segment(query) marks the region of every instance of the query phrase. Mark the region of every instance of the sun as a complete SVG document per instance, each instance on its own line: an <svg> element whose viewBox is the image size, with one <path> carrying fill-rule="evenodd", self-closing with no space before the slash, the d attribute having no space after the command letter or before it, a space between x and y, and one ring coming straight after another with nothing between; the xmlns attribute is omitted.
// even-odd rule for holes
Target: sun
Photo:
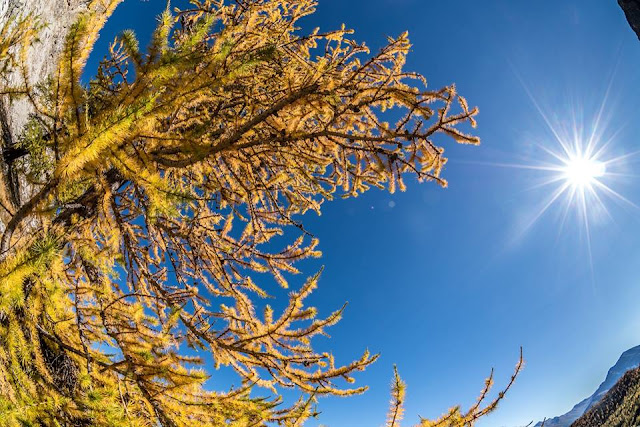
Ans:
<svg viewBox="0 0 640 427"><path fill-rule="evenodd" d="M606 163L587 156L582 153L578 155L569 157L565 162L562 172L565 179L572 187L583 190L587 187L591 187L595 184L599 183L598 179L604 177L606 173Z"/></svg>
<svg viewBox="0 0 640 427"><path fill-rule="evenodd" d="M532 91L516 71L517 76L530 100L542 119L539 124L545 125L528 137L519 162L484 163L488 165L528 171L522 178L532 185L523 188L522 193L532 195L536 199L522 203L525 208L518 217L518 223L513 233L512 242L522 240L544 216L555 219L559 226L556 241L579 241L585 248L592 279L594 275L591 235L593 226L602 227L615 221L613 206L617 205L636 214L640 214L640 207L620 193L615 187L638 177L632 173L631 163L639 160L640 150L628 151L618 144L624 126L612 126L617 107L608 103L614 80L613 73L599 103L590 101L586 95L581 103L569 103L567 97L555 101L552 108L543 108L534 94L545 90Z"/></svg>

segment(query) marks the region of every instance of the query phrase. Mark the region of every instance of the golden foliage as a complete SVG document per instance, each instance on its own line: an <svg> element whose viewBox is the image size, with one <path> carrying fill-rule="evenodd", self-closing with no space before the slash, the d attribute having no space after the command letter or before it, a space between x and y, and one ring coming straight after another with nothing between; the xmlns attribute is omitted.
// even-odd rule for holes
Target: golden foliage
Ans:
<svg viewBox="0 0 640 427"><path fill-rule="evenodd" d="M497 393L497 397L487 402L490 393L493 386L493 369L490 375L485 381L485 385L480 394L475 404L470 407L466 412L462 412L459 406L454 407L446 414L434 421L423 419L418 427L465 427L472 426L480 418L489 414L497 409L498 405L503 399L517 378L524 366L523 354L521 348L518 362L507 386Z"/></svg>
<svg viewBox="0 0 640 427"><path fill-rule="evenodd" d="M493 386L493 371L485 381L485 385L478 398L475 404L470 407L466 412L462 412L459 406L451 408L448 413L435 420L421 419L421 423L415 427L468 427L474 425L478 419L489 414L497 409L498 405L502 400L515 381L524 366L524 362L521 348L519 360L509 382L505 388L499 392L495 398L486 403ZM391 386L391 397L390 408L387 415L386 427L399 427L404 413L404 402L406 390L406 385L399 375L396 367L394 367L394 374Z"/></svg>
<svg viewBox="0 0 640 427"><path fill-rule="evenodd" d="M320 212L321 204L335 195L355 196L371 187L405 190L405 175L446 185L441 173L446 160L434 139L439 133L461 143L478 144L478 139L459 130L465 122L475 127L475 113L452 86L431 92L422 76L402 70L410 47L407 33L392 39L374 56L345 29L303 35L296 29L297 20L314 12L313 0L193 0L189 10L164 11L147 51L141 51L134 32L125 31L114 42L89 85L79 80L99 31L120 0L95 0L69 32L57 71L48 87L32 88L25 77L23 86L1 88L4 94L27 94L38 119L29 124L24 174L38 191L12 213L0 241L0 407L9 424L34 422L103 425L205 425L246 426L276 422L294 427L313 415L316 396L361 394L366 387L350 387L353 373L363 370L378 357L367 352L350 364L337 366L331 353L314 351L311 340L339 321L344 307L321 319L304 301L317 285L319 273L289 295L289 303L279 315L264 303L270 285L261 273L268 273L285 289L298 261L320 255L316 241L298 220L308 210ZM223 393L204 384L210 375L199 368L202 353L217 366L229 366L243 379L242 387ZM31 16L0 31L0 60L13 64L7 55L30 35ZM280 400L252 396L255 386L268 389L295 388L305 395L288 408ZM390 427L400 421L404 386L396 373ZM300 234L280 250L273 248L295 230ZM394 125L384 121L391 109L400 118Z"/></svg>
<svg viewBox="0 0 640 427"><path fill-rule="evenodd" d="M394 365L394 375L391 387L391 398L390 407L387 418L387 427L399 427L404 413L404 402L406 389L406 385L402 380L399 375L396 367Z"/></svg>

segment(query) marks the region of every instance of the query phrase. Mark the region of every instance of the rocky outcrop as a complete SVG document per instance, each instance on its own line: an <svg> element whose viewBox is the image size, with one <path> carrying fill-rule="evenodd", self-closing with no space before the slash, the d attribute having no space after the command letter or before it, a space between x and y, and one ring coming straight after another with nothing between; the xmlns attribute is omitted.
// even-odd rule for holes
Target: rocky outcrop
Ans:
<svg viewBox="0 0 640 427"><path fill-rule="evenodd" d="M618 0L619 5L623 10L630 25L637 35L640 40L640 0Z"/></svg>

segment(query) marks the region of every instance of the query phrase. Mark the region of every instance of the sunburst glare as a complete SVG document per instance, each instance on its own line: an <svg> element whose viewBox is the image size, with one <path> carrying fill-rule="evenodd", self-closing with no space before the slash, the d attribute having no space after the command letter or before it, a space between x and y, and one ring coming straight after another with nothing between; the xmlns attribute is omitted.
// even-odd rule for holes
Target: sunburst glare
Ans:
<svg viewBox="0 0 640 427"><path fill-rule="evenodd" d="M552 138L539 138L535 144L545 155L537 161L529 159L527 164L506 166L535 170L540 172L538 176L540 182L531 189L535 189L546 195L539 208L533 212L522 229L523 233L533 226L545 213L555 206L560 220L559 237L567 232L566 225L574 225L570 229L582 230L591 269L593 275L592 251L591 244L591 223L614 219L610 210L614 202L636 211L640 208L615 189L623 177L630 177L624 173L631 157L636 156L637 151L620 155L615 154L620 129L612 130L605 111L612 111L607 105L610 89L610 85L603 97L596 113L590 117L585 117L578 108L568 109L565 120L558 119L559 115L549 113L542 109L527 87L523 84L532 102L547 126Z"/></svg>
<svg viewBox="0 0 640 427"><path fill-rule="evenodd" d="M522 189L528 194L527 213L519 218L518 224L508 236L512 244L523 239L541 218L550 214L558 220L557 240L562 240L578 238L585 246L593 279L594 276L592 254L592 226L615 223L614 205L622 207L636 215L640 213L640 207L622 195L620 188L639 177L629 173L632 164L638 161L640 150L632 152L620 152L625 145L620 139L624 126L618 120L613 127L616 109L609 101L614 72L610 76L608 87L595 109L590 109L585 99L572 105L553 103L553 108L543 108L516 71L518 78L547 128L546 130L539 129L534 136L530 137L521 161L516 163L500 163L471 161L467 163L510 168L535 172L523 179L532 179L534 184Z"/></svg>
<svg viewBox="0 0 640 427"><path fill-rule="evenodd" d="M565 177L571 185L578 189L583 189L586 187L591 187L597 180L605 175L606 171L606 166L604 162L600 162L591 158L587 157L582 154L568 159L564 168L564 173Z"/></svg>
<svg viewBox="0 0 640 427"><path fill-rule="evenodd" d="M587 132L584 128L584 124L573 121L569 131L557 124L552 124L547 115L541 110L540 111L555 138L551 142L535 144L547 155L547 160L517 167L539 170L544 174L539 176L542 182L534 188L548 187L550 191L546 201L540 210L536 212L527 228L532 225L550 208L557 203L564 206L562 225L566 222L568 215L573 211L583 226L588 239L590 234L590 219L596 214L611 218L607 202L615 202L623 204L634 209L639 209L636 205L614 189L617 179L623 177L624 165L629 158L637 154L637 152L614 156L616 133L605 137L606 128L602 123L603 106L598 115L591 120L591 129Z"/></svg>

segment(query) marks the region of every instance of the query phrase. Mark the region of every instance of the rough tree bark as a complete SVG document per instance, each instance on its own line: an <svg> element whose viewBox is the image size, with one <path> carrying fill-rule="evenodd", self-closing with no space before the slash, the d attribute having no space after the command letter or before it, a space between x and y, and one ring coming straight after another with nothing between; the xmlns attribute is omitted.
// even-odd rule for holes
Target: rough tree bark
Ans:
<svg viewBox="0 0 640 427"><path fill-rule="evenodd" d="M43 26L38 35L38 40L28 48L25 66L28 83L32 87L43 81L54 72L68 32L80 13L84 11L91 0L0 0L0 25L4 25L8 19L15 19L16 13L36 17ZM4 231L12 216L19 208L27 202L38 189L28 184L24 176L20 176L15 164L16 160L28 153L15 147L34 109L27 99L11 99L6 95L0 94L0 201L0 235ZM71 396L78 382L78 370L74 361L59 346L52 345L43 331L39 331L39 341L45 365L49 370L53 383L63 395ZM25 78L23 72L14 71L7 75L0 76L2 86L23 86ZM66 420L65 425L83 426L90 425L88 420L70 415L60 417ZM38 221L32 221L24 226L23 232L28 232L39 226ZM31 287L28 280L23 283L25 299L29 297ZM7 319L5 313L0 312L0 324L5 323ZM0 253L0 261L8 257L9 253ZM19 307L16 311L16 316L25 315ZM25 336L29 336L31 330L24 330Z"/></svg>
<svg viewBox="0 0 640 427"><path fill-rule="evenodd" d="M619 5L623 10L630 25L637 35L640 40L640 0L618 0Z"/></svg>
<svg viewBox="0 0 640 427"><path fill-rule="evenodd" d="M27 57L27 69L29 82L32 86L50 76L54 70L67 33L81 11L85 10L89 0L0 0L0 25L12 16L12 12L36 15L44 26L39 34L39 40L30 47ZM15 145L32 111L30 104L26 99L9 100L7 96L0 96L0 129L2 137L0 141L2 153L0 157L0 196L8 206L0 208L0 231L4 230L10 215L6 208L11 209L14 213L29 197L35 189L27 185L22 177L16 175L13 165L16 156ZM21 84L23 80L21 73L13 72L8 78L10 84Z"/></svg>

